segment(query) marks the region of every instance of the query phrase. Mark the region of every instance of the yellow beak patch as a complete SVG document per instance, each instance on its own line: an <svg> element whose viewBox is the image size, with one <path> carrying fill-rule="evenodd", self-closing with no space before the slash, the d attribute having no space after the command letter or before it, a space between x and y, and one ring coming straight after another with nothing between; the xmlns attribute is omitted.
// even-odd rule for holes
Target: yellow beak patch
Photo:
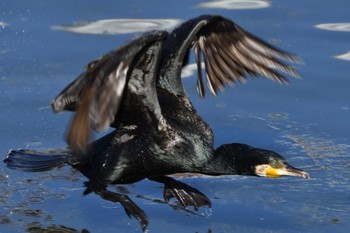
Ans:
<svg viewBox="0 0 350 233"><path fill-rule="evenodd" d="M278 169L274 168L269 165L268 169L266 171L266 177L273 178L277 178L281 176L280 172L278 171L281 169Z"/></svg>

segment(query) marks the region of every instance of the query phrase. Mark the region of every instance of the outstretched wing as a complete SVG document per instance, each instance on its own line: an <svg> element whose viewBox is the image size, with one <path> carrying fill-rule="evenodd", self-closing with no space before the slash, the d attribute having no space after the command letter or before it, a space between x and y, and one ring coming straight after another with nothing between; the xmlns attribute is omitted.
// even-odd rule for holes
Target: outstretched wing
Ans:
<svg viewBox="0 0 350 233"><path fill-rule="evenodd" d="M287 83L288 81L284 74L294 77L299 76L296 70L283 61L294 62L300 62L298 57L287 53L272 46L243 29L233 22L220 16L203 15L186 22L171 33L170 37L179 39L168 42L168 50L164 56L172 56L171 58L181 64L184 59L189 48L193 48L195 54L198 71L197 90L200 96L205 96L202 71L202 55L205 66L205 76L207 85L210 91L213 95L217 95L218 90L222 91L225 85L232 85L236 82L243 83L248 76L260 76L283 83ZM183 91L179 73L174 72L175 67L171 68L171 63L163 65L160 80L160 85L170 90L175 94L183 94ZM170 75L176 73L176 78ZM169 43L175 44L169 47Z"/></svg>
<svg viewBox="0 0 350 233"><path fill-rule="evenodd" d="M89 63L85 71L75 80L70 84L53 100L52 105L54 111L58 112L66 110L76 111L70 126L67 137L68 144L77 152L84 152L86 146L90 138L91 130L101 131L108 127L114 122L124 94L128 91L127 84L131 75L134 70L134 64L138 64L140 59L142 60L142 54L153 45L157 44L157 48L161 47L157 43L166 37L167 33L163 31L156 31L144 34L121 47L102 56L101 58ZM145 70L153 67L146 66ZM137 79L137 74L132 76ZM144 75L140 71L138 75ZM149 85L153 82L148 80ZM152 64L157 62L149 61ZM144 71L149 73L149 70ZM143 88L147 89L147 86Z"/></svg>

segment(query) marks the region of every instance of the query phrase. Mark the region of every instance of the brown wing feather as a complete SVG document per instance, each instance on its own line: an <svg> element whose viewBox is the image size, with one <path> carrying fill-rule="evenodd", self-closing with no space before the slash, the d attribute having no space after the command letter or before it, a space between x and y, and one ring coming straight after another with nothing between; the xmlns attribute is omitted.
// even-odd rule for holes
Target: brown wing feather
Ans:
<svg viewBox="0 0 350 233"><path fill-rule="evenodd" d="M207 73L207 83L210 91L213 95L217 94L218 90L223 91L225 85L233 85L234 82L244 82L248 75L253 76L259 76L283 83L289 83L285 75L286 74L292 77L299 77L298 72L287 64L281 60L298 63L301 60L296 56L287 53L272 46L243 29L233 22L220 16L213 16L203 28L197 33L198 38L194 45L197 61L197 65L199 64L198 59L200 56L200 50L204 56L206 75ZM204 97L204 88L197 84L197 90L200 90L199 95Z"/></svg>
<svg viewBox="0 0 350 233"><path fill-rule="evenodd" d="M82 153L86 152L86 145L90 138L91 134L91 120L89 114L90 108L90 104L95 94L95 89L93 85L90 89L84 89L84 97L82 102L78 105L76 115L75 113L73 117L68 130L66 138L68 145L77 153Z"/></svg>

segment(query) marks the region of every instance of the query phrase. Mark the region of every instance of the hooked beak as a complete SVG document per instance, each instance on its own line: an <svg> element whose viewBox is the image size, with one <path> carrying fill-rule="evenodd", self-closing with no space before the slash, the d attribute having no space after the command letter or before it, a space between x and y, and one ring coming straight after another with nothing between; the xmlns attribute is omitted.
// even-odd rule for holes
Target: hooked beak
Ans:
<svg viewBox="0 0 350 233"><path fill-rule="evenodd" d="M274 168L271 166L267 164L263 164L265 165L258 165L256 168L256 175L261 176L263 176L273 178L277 178L281 176L292 176L301 177L307 179L311 178L310 177L308 173L300 169L295 168L287 164L279 167Z"/></svg>

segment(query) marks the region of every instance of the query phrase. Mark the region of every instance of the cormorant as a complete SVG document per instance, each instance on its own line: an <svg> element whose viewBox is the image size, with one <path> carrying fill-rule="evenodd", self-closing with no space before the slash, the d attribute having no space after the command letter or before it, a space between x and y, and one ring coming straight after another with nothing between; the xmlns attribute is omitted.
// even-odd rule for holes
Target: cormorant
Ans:
<svg viewBox="0 0 350 233"><path fill-rule="evenodd" d="M275 152L237 143L225 144L214 150L212 129L197 113L186 93L181 81L181 69L187 63L190 49L194 50L198 68L197 92L204 97L204 85L202 79L201 57L204 57L206 80L210 92L215 95L227 85L244 81L247 76L260 76L283 83L288 81L279 71L297 78L299 73L281 60L297 62L299 58L275 48L246 31L230 20L220 16L202 15L186 22L171 32L157 31L146 33L116 49L89 63L85 71L56 97L52 103L54 111L76 111L68 131L67 140L70 147L59 152L41 152L30 150L10 150L4 161L9 168L26 171L45 171L68 163L89 178L85 193L94 192L105 199L121 203L129 216L134 216L145 231L148 221L145 213L125 195L111 192L106 189L109 184L132 183L147 178L164 184L164 197L166 201L174 197L185 207L190 206L198 207L211 204L210 200L201 192L168 176L174 173L198 173L210 175L249 175L265 177L278 177L283 175L309 177L307 172L297 169L288 164L284 158ZM110 127L115 127L114 131L99 139L90 143L91 133Z"/></svg>

